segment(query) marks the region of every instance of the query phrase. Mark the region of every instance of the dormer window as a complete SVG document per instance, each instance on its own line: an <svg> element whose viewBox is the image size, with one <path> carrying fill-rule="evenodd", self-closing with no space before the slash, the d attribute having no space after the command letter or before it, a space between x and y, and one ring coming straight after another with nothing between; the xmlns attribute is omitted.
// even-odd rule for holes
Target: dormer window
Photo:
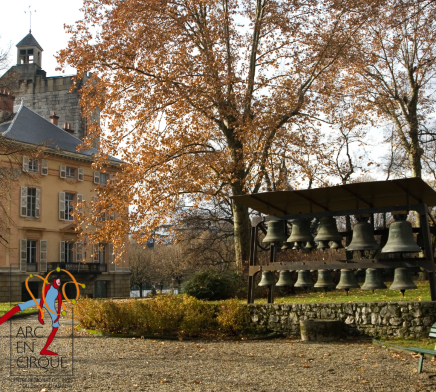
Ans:
<svg viewBox="0 0 436 392"><path fill-rule="evenodd" d="M33 64L34 62L34 49L20 49L20 64Z"/></svg>

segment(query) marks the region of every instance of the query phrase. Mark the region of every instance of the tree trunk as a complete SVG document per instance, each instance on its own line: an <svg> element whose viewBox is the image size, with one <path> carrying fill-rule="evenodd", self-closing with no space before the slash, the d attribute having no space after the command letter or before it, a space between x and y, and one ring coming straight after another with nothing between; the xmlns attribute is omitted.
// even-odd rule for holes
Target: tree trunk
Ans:
<svg viewBox="0 0 436 392"><path fill-rule="evenodd" d="M233 212L234 224L234 236L235 250L236 264L238 269L244 272L248 271L248 264L250 253L250 229L251 225L247 207L237 202L233 202L232 208Z"/></svg>

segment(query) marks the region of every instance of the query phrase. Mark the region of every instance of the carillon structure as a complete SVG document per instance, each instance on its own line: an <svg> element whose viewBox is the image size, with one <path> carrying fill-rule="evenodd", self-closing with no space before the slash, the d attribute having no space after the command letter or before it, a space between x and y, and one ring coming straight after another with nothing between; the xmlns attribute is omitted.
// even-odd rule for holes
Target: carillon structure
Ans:
<svg viewBox="0 0 436 392"><path fill-rule="evenodd" d="M395 268L394 281L390 289L399 291L404 295L405 290L416 289L410 274L410 268L420 268L428 272L431 300L436 301L435 269L431 243L431 234L436 234L436 222L429 210L428 206L436 206L436 192L420 178L408 178L395 180L348 184L317 189L269 192L233 197L234 201L242 204L266 216L252 218L251 241L251 251L249 264L248 303L254 303L254 286L256 274L263 273L260 285L268 287L268 303L274 303L274 287L291 286L307 288L311 287L328 289L333 287L347 291L360 287L353 270L366 269L365 281L361 289L366 290L386 289L380 273L382 269ZM343 239L348 239L347 256L345 260L320 261L287 261L277 262L276 257L277 251L290 252L301 249L307 252L313 249L321 250L343 248ZM257 240L259 229L266 234L263 242L270 243L270 261L268 265L258 265L257 258L259 244ZM357 221L352 231L338 232L335 217L354 215ZM374 229L374 214L390 212L395 219L388 227ZM352 251L372 250L375 254L374 259L352 259ZM413 228L407 218L410 211L415 211L419 216L420 227ZM315 217L321 221L315 238L310 231L310 223ZM330 273L335 270L340 270L340 283L335 286ZM311 270L318 270L318 281L313 282L310 274ZM385 238L386 244L376 242L375 234ZM291 271L298 271L296 282L292 280ZM279 279L276 283L275 271L280 271ZM418 234L419 245L415 242L414 234ZM292 227L288 232L288 225Z"/></svg>

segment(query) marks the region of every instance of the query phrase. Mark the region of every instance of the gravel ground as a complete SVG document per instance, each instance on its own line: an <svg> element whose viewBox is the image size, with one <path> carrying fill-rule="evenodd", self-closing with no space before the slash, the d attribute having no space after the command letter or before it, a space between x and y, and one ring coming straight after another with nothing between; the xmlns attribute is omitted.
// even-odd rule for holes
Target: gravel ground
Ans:
<svg viewBox="0 0 436 392"><path fill-rule="evenodd" d="M217 391L380 391L387 392L436 391L436 362L425 359L423 374L416 374L418 359L408 354L395 352L387 348L374 345L369 341L358 341L350 340L333 343L306 343L289 339L281 339L257 341L167 341L157 340L96 337L77 332L74 339L74 377L47 377L36 379L34 369L27 370L10 367L10 322L0 326L0 337L1 391L67 391ZM71 350L71 322L63 321L51 348L66 357ZM35 316L13 321L14 329L19 325L34 328L39 325ZM39 358L39 351L45 343L45 339L35 339L35 355ZM41 334L47 337L51 330L51 323L46 323ZM22 374L26 377L10 377L11 370L13 374ZM67 371L71 371L68 362Z"/></svg>

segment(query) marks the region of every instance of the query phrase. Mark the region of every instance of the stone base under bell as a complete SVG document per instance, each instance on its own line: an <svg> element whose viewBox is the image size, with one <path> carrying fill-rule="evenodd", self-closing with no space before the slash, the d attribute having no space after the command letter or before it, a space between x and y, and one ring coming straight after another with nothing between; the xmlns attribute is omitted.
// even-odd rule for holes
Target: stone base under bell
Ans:
<svg viewBox="0 0 436 392"><path fill-rule="evenodd" d="M343 337L344 330L344 326L342 321L334 320L300 320L301 341L331 341L338 340Z"/></svg>

